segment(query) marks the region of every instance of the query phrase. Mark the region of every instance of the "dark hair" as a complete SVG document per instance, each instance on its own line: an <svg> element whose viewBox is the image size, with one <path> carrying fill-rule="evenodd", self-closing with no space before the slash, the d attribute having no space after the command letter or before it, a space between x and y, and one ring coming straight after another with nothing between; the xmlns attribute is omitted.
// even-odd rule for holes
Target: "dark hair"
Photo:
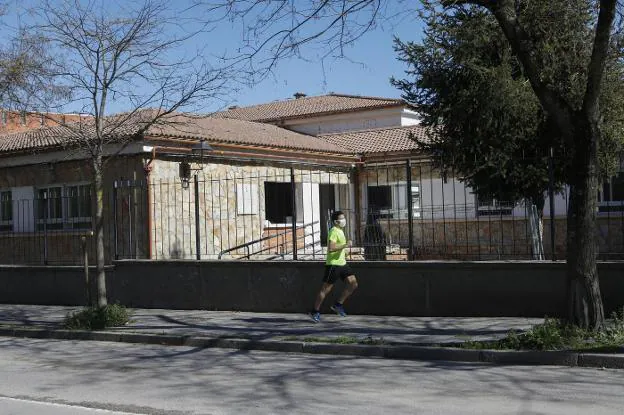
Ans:
<svg viewBox="0 0 624 415"><path fill-rule="evenodd" d="M336 211L332 213L331 218L332 222L338 220L339 216L340 216L345 214L341 211Z"/></svg>

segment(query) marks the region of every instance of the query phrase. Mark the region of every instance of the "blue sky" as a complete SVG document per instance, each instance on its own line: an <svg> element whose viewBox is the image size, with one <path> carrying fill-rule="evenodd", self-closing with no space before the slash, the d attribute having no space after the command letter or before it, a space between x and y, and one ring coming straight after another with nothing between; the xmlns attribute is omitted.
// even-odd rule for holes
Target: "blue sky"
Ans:
<svg viewBox="0 0 624 415"><path fill-rule="evenodd" d="M400 97L400 92L389 83L390 76L403 77L406 66L397 60L392 41L395 35L404 40L419 40L422 34L422 25L413 15L407 16L395 2L391 0L388 4L392 4L402 17L369 31L352 46L346 49L346 59L326 59L322 62L313 58L318 45L303 46L303 52L310 60L306 61L294 58L280 60L271 75L251 87L244 85L239 87L237 92L230 94L227 102L204 101L195 107L195 111L206 112L215 111L229 105L246 106L291 98L295 92L303 92L309 95L318 95L332 92L359 95L390 97ZM217 24L211 32L200 35L185 46L185 49L173 52L180 56L191 54L198 48L204 48L206 53L218 56L235 51L242 45L242 30L239 22L230 22L226 20ZM37 4L37 0L9 0L8 5L8 12L3 18L4 27L0 29L0 35L4 35L21 24L29 24L29 14L22 9ZM127 5L124 0L91 0L95 12L117 13ZM120 102L111 102L110 111L115 112L127 110L127 104ZM173 14L175 9L196 0L180 0L171 4ZM63 107L64 111L81 111L71 105ZM307 31L314 32L316 27L310 26Z"/></svg>
<svg viewBox="0 0 624 415"><path fill-rule="evenodd" d="M352 47L347 50L347 59L328 59L324 62L325 68L321 62L308 62L297 59L290 59L279 63L273 77L265 79L253 88L243 88L235 97L236 105L249 105L289 98L296 92L303 92L309 95L325 94L329 92L386 97L399 97L401 92L389 83L390 76L403 77L406 65L396 59L396 54L393 49L393 36L396 35L403 40L419 40L423 31L419 21L408 21L391 28L373 30L362 38Z"/></svg>

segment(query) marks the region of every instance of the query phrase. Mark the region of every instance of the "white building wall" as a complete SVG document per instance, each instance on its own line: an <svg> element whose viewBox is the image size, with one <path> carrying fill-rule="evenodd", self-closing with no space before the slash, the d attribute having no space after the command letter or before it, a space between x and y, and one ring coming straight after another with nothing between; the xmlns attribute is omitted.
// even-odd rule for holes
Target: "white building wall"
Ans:
<svg viewBox="0 0 624 415"><path fill-rule="evenodd" d="M476 218L476 196L471 188L460 181L449 178L446 183L440 178L433 178L431 179L424 179L421 185L421 214L423 218L445 219L451 219L455 218L459 219L472 218ZM567 189L562 193L556 193L554 198L555 202L555 216L559 217L566 216L567 210L568 191ZM517 202L511 214L503 216L522 218L526 216L526 205L522 202ZM544 212L544 217L550 217L550 205L549 198L546 197Z"/></svg>
<svg viewBox="0 0 624 415"><path fill-rule="evenodd" d="M389 108L391 109L362 111L333 115L314 117L286 121L282 126L289 129L306 134L315 135L380 128L397 127L417 123L413 112L406 112L401 108Z"/></svg>

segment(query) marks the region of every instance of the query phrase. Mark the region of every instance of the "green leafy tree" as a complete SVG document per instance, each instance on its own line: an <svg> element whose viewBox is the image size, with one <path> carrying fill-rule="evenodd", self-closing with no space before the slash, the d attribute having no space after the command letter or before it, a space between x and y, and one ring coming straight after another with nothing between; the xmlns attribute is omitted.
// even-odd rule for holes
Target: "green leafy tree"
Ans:
<svg viewBox="0 0 624 415"><path fill-rule="evenodd" d="M425 1L422 16L426 24L424 39L421 43L395 41L399 59L408 64L407 79L391 80L403 93L404 98L416 106L423 117L423 123L436 132L427 140L420 140L424 149L435 156L433 161L445 174L451 171L484 196L512 202L527 198L536 205L541 216L549 180L549 152L553 148L555 189L561 189L566 181L566 146L561 136L549 121L547 114L542 108L529 83L521 65L493 16L480 7L468 6L458 8L452 13L439 14L433 2ZM550 76L556 79L557 88L570 99L578 101L583 86L577 81L579 72L584 68L591 49L586 39L590 36L592 13L586 0L555 0L546 8L523 9L523 13L530 13L530 32L551 50L558 44L566 44L577 51L576 56L566 56L562 59L548 59ZM604 118L607 131L601 153L601 169L607 176L614 171L617 151L622 148L622 112L616 104ZM614 47L607 75L608 87L603 90L602 99L608 109L622 91L621 62L617 61ZM552 23L547 16L556 12L567 23L552 31L549 27Z"/></svg>

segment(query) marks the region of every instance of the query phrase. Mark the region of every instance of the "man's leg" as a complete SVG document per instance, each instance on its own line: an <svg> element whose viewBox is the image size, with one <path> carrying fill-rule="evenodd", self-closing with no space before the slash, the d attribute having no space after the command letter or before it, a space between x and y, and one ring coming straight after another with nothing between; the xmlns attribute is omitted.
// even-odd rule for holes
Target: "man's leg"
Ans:
<svg viewBox="0 0 624 415"><path fill-rule="evenodd" d="M346 284L344 289L338 300L339 305L343 305L347 298L357 289L358 285L355 275L350 275L345 278L345 284Z"/></svg>
<svg viewBox="0 0 624 415"><path fill-rule="evenodd" d="M328 283L324 282L316 298L316 300L314 306L314 311L320 311L320 308L325 298L333 288L333 284Z"/></svg>

